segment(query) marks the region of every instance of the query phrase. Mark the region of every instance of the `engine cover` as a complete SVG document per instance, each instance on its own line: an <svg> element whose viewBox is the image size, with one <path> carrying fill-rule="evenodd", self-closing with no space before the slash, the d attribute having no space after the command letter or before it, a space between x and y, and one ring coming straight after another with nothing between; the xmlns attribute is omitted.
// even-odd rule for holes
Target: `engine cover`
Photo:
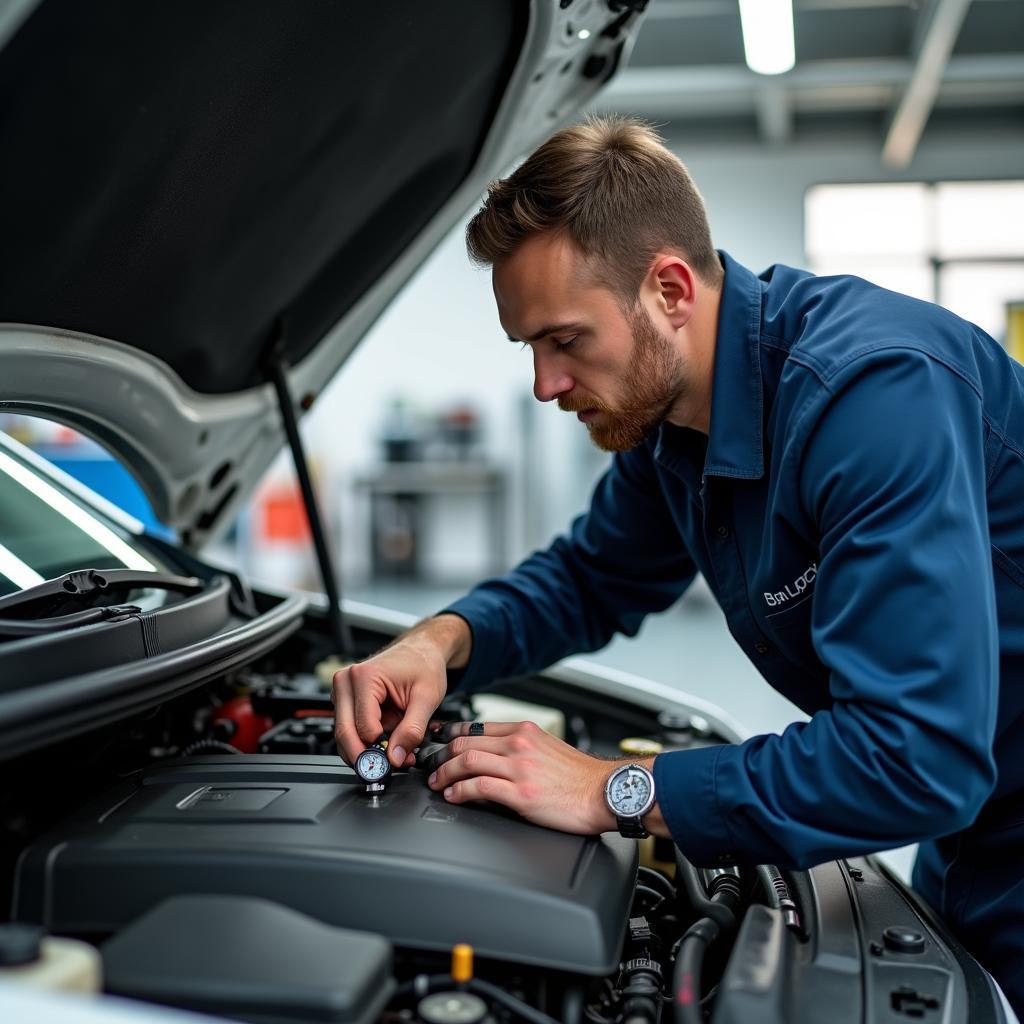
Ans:
<svg viewBox="0 0 1024 1024"><path fill-rule="evenodd" d="M355 775L335 757L251 755L186 758L147 769L59 826L23 852L16 875L12 918L41 924L59 934L109 935L169 896L200 893L264 897L333 925L379 933L400 947L445 951L457 943L471 943L478 956L604 976L617 968L636 875L637 845L617 836L579 837L537 827L499 808L450 805L427 788L421 772L397 773L384 795L372 801Z"/></svg>

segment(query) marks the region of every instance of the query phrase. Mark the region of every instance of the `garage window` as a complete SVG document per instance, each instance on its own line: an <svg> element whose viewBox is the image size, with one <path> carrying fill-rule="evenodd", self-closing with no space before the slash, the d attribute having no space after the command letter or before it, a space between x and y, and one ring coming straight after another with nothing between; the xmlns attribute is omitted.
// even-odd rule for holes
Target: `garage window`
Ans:
<svg viewBox="0 0 1024 1024"><path fill-rule="evenodd" d="M885 183L818 185L808 190L805 202L805 244L810 269L819 274L853 273L885 287L940 304L972 321L1006 345L1011 310L1024 307L1024 237L1011 226L1024 223L1024 181L981 181L977 182ZM1011 337L1009 348L1019 360L1024 356L1017 341Z"/></svg>

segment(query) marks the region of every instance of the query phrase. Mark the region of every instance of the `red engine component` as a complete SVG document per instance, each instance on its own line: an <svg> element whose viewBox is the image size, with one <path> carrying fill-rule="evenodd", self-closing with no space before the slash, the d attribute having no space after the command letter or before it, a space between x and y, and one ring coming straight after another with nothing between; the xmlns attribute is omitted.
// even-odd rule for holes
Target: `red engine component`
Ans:
<svg viewBox="0 0 1024 1024"><path fill-rule="evenodd" d="M217 734L217 738L226 741L243 753L257 753L259 738L275 724L270 717L254 713L249 696L234 698L224 703L217 711L213 721Z"/></svg>

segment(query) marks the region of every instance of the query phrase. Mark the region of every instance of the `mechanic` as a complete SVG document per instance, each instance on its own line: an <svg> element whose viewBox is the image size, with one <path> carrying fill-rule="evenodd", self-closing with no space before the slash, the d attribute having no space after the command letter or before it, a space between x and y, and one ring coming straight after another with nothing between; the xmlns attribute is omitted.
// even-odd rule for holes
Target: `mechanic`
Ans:
<svg viewBox="0 0 1024 1024"><path fill-rule="evenodd" d="M821 278L777 264L758 277L712 245L704 204L685 167L643 123L607 117L557 132L508 178L494 183L466 233L473 261L490 267L501 326L532 350L536 398L577 414L598 446L615 453L585 512L562 538L417 626L375 657L336 674L334 685L339 750L348 762L387 728L393 765L410 765L454 669L468 691L501 677L531 674L572 653L594 651L677 601L699 570L720 602L732 634L770 684L812 716L778 734L646 759L656 799L642 826L674 841L695 864L772 863L795 868L920 842L913 882L1024 1013L1024 371L982 330L938 307L845 276ZM429 783L452 803L493 800L544 826L578 833L598 833L618 826L604 786L623 765L593 758L527 724L484 723L484 734L460 737Z"/></svg>

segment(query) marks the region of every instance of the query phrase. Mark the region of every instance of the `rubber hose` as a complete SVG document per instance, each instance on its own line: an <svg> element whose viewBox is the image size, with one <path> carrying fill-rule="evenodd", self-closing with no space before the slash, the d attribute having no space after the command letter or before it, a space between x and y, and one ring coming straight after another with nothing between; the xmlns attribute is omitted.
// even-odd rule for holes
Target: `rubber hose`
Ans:
<svg viewBox="0 0 1024 1024"><path fill-rule="evenodd" d="M565 1024L580 1024L585 1002L585 996L583 991L579 986L570 985L565 989L562 1002L562 1019Z"/></svg>
<svg viewBox="0 0 1024 1024"><path fill-rule="evenodd" d="M655 917L663 908L668 901L662 894L653 888L643 884L637 884L635 889L634 898L637 896L643 896L649 900L650 904L646 912L648 916Z"/></svg>
<svg viewBox="0 0 1024 1024"><path fill-rule="evenodd" d="M776 909L780 909L780 893L776 886L776 881L781 879L781 873L772 865L757 865L756 872L764 887L770 906Z"/></svg>
<svg viewBox="0 0 1024 1024"><path fill-rule="evenodd" d="M662 873L642 864L638 869L638 882L660 891L669 900L676 901L676 890L668 878Z"/></svg>
<svg viewBox="0 0 1024 1024"><path fill-rule="evenodd" d="M709 917L697 921L685 934L680 944L675 960L672 982L672 999L674 1024L702 1024L701 999L700 985L705 953L710 944L719 936L720 930L714 920Z"/></svg>
<svg viewBox="0 0 1024 1024"><path fill-rule="evenodd" d="M721 930L731 931L735 926L735 916L727 900L711 900L706 894L696 868L676 849L677 878L681 878L687 896L693 909L698 913L712 919Z"/></svg>

